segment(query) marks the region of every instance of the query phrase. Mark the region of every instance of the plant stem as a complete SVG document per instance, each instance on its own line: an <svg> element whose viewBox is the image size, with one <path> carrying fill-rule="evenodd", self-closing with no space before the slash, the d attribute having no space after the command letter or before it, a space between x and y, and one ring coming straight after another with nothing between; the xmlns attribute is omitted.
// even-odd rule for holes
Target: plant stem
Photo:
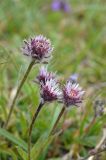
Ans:
<svg viewBox="0 0 106 160"><path fill-rule="evenodd" d="M38 115L44 104L43 102L40 102L39 106L38 106L36 111L35 112L34 117L33 115L32 121L30 125L28 139L28 160L31 160L30 149L31 151L31 139L32 131L36 118L37 120Z"/></svg>
<svg viewBox="0 0 106 160"><path fill-rule="evenodd" d="M96 120L96 116L94 116L92 120L86 128L85 128L84 132L87 133L88 133L91 128L94 124Z"/></svg>
<svg viewBox="0 0 106 160"><path fill-rule="evenodd" d="M65 111L65 106L63 106L61 111L60 112L56 121L50 133L50 135L52 135L57 126L58 123L60 119Z"/></svg>
<svg viewBox="0 0 106 160"><path fill-rule="evenodd" d="M88 155L84 158L80 159L81 160L86 160L90 157L93 156L98 155L98 154L106 151L106 148L102 149L99 149L101 150L95 151L95 152Z"/></svg>
<svg viewBox="0 0 106 160"><path fill-rule="evenodd" d="M18 96L21 89L29 74L35 62L36 61L32 60L28 67L28 68L24 75L22 80L21 81L19 85L16 93L11 104L9 113L6 121L4 125L4 128L7 128L7 126L11 117L14 107L16 101Z"/></svg>

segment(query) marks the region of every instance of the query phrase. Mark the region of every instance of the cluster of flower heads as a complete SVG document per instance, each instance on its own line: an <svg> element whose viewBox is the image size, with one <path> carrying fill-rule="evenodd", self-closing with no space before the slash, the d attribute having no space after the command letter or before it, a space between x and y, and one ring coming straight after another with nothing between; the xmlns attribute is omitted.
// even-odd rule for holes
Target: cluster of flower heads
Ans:
<svg viewBox="0 0 106 160"><path fill-rule="evenodd" d="M81 105L83 98L84 92L80 86L79 88L79 84L75 83L75 81L72 81L70 76L70 78L66 83L62 89L60 89L59 84L59 82L56 77L56 74L47 71L47 67L43 67L45 66L41 67L39 74L36 79L35 82L38 82L36 83L40 84L41 92L41 97L44 101L48 102L52 101L57 100L63 103L64 103L64 105L68 107L69 106L74 105L79 106L80 103Z"/></svg>
<svg viewBox="0 0 106 160"><path fill-rule="evenodd" d="M42 66L40 70L39 74L36 78L35 82L37 82L40 86L40 91L41 99L45 102L49 102L57 100L63 103L64 103L64 105L68 107L69 106L74 105L78 106L82 103L84 92L77 82L78 75L77 74L71 75L62 89L60 89L59 85L60 85L55 73L49 72L48 73L47 67ZM36 61L37 62L48 62L48 58L52 57L52 54L53 48L51 44L51 41L45 37L41 35L31 38L27 41L25 40L22 48L24 56L25 55L31 57L31 59Z"/></svg>

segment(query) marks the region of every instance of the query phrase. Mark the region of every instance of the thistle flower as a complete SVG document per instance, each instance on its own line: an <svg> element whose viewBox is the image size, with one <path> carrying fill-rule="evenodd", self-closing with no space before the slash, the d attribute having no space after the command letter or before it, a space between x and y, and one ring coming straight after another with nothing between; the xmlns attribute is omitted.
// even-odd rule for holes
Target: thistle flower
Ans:
<svg viewBox="0 0 106 160"><path fill-rule="evenodd" d="M55 79L51 79L46 81L45 80L45 84L43 83L42 82L41 89L41 98L42 98L44 102L51 102L57 100L59 100L61 97L61 91L59 89L59 85Z"/></svg>
<svg viewBox="0 0 106 160"><path fill-rule="evenodd" d="M39 74L35 80L34 82L38 82L36 83L41 84L43 83L44 85L46 81L51 79L55 79L56 81L56 77L55 73L49 72L47 71L47 67L42 66L40 69Z"/></svg>
<svg viewBox="0 0 106 160"><path fill-rule="evenodd" d="M53 11L57 11L61 10L65 12L69 12L70 11L70 7L67 1L63 0L53 0L52 5L51 6Z"/></svg>
<svg viewBox="0 0 106 160"><path fill-rule="evenodd" d="M83 97L83 95L85 91L84 92L80 86L79 88L79 84L75 83L74 84L70 82L67 82L63 89L63 102L67 107L71 105L79 106L80 103L82 103Z"/></svg>
<svg viewBox="0 0 106 160"><path fill-rule="evenodd" d="M51 58L51 53L53 50L53 48L51 44L51 41L42 35L38 35L38 36L31 38L28 40L24 40L24 43L22 49L23 54L30 57L36 61L37 62L45 62L47 63L49 58Z"/></svg>

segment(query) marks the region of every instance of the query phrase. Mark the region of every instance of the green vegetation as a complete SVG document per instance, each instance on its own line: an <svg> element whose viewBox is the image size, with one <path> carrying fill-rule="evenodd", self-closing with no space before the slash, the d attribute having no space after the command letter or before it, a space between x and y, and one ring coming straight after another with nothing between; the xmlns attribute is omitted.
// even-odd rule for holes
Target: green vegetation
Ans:
<svg viewBox="0 0 106 160"><path fill-rule="evenodd" d="M86 92L83 105L80 108L72 107L65 116L62 117L58 125L56 134L50 137L48 135L62 107L62 105L55 102L51 104L47 104L42 110L36 122L32 135L32 147L31 154L32 160L66 160L62 158L70 153L74 156L74 160L78 159L78 156L83 157L87 156L89 151L97 146L103 137L103 132L106 126L106 109L104 109L104 114L101 116L96 118L95 122L87 129L94 116L94 110L93 108L95 100L104 100L106 96L106 22L106 4L105 0L70 0L71 9L71 13L65 13L62 11L55 12L50 9L51 1L49 0L6 0L1 0L0 3L0 125L2 126L6 120L9 110L9 106L13 98L19 83L29 63L29 59L23 56L20 49L22 44L23 39L27 38L34 35L42 34L51 39L54 49L53 58L48 67L51 70L56 71L61 81L65 82L71 74L78 73L79 77L78 81ZM9 123L7 130L0 128L0 160L19 160L27 160L27 150L28 130L33 115L39 102L39 87L33 83L33 81L38 73L39 68L41 65L35 65L22 89L19 97L15 106L14 112ZM106 152L101 153L100 160L105 160ZM58 131L62 128L64 128L64 132L58 135Z"/></svg>

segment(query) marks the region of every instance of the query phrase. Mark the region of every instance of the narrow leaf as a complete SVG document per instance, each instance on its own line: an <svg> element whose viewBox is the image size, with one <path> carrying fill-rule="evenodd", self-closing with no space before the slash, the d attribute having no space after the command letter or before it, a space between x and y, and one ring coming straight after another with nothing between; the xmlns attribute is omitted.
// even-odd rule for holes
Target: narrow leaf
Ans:
<svg viewBox="0 0 106 160"><path fill-rule="evenodd" d="M4 129L0 128L0 135L4 137L13 143L19 146L25 150L26 152L27 150L27 145L22 139L14 137L13 135Z"/></svg>
<svg viewBox="0 0 106 160"><path fill-rule="evenodd" d="M23 160L27 160L28 159L28 155L27 154L22 148L18 147L17 146L17 150L19 154Z"/></svg>
<svg viewBox="0 0 106 160"><path fill-rule="evenodd" d="M38 160L38 158L41 154L43 150L44 151L53 140L54 138L58 136L59 133L54 134L56 135L49 136L47 132L46 134L44 134L39 138L37 142L33 147L31 152L31 156L32 160Z"/></svg>
<svg viewBox="0 0 106 160"><path fill-rule="evenodd" d="M6 155L10 155L14 160L17 160L17 157L15 153L11 150L6 148L7 149L1 149L0 147L0 153L2 153Z"/></svg>

